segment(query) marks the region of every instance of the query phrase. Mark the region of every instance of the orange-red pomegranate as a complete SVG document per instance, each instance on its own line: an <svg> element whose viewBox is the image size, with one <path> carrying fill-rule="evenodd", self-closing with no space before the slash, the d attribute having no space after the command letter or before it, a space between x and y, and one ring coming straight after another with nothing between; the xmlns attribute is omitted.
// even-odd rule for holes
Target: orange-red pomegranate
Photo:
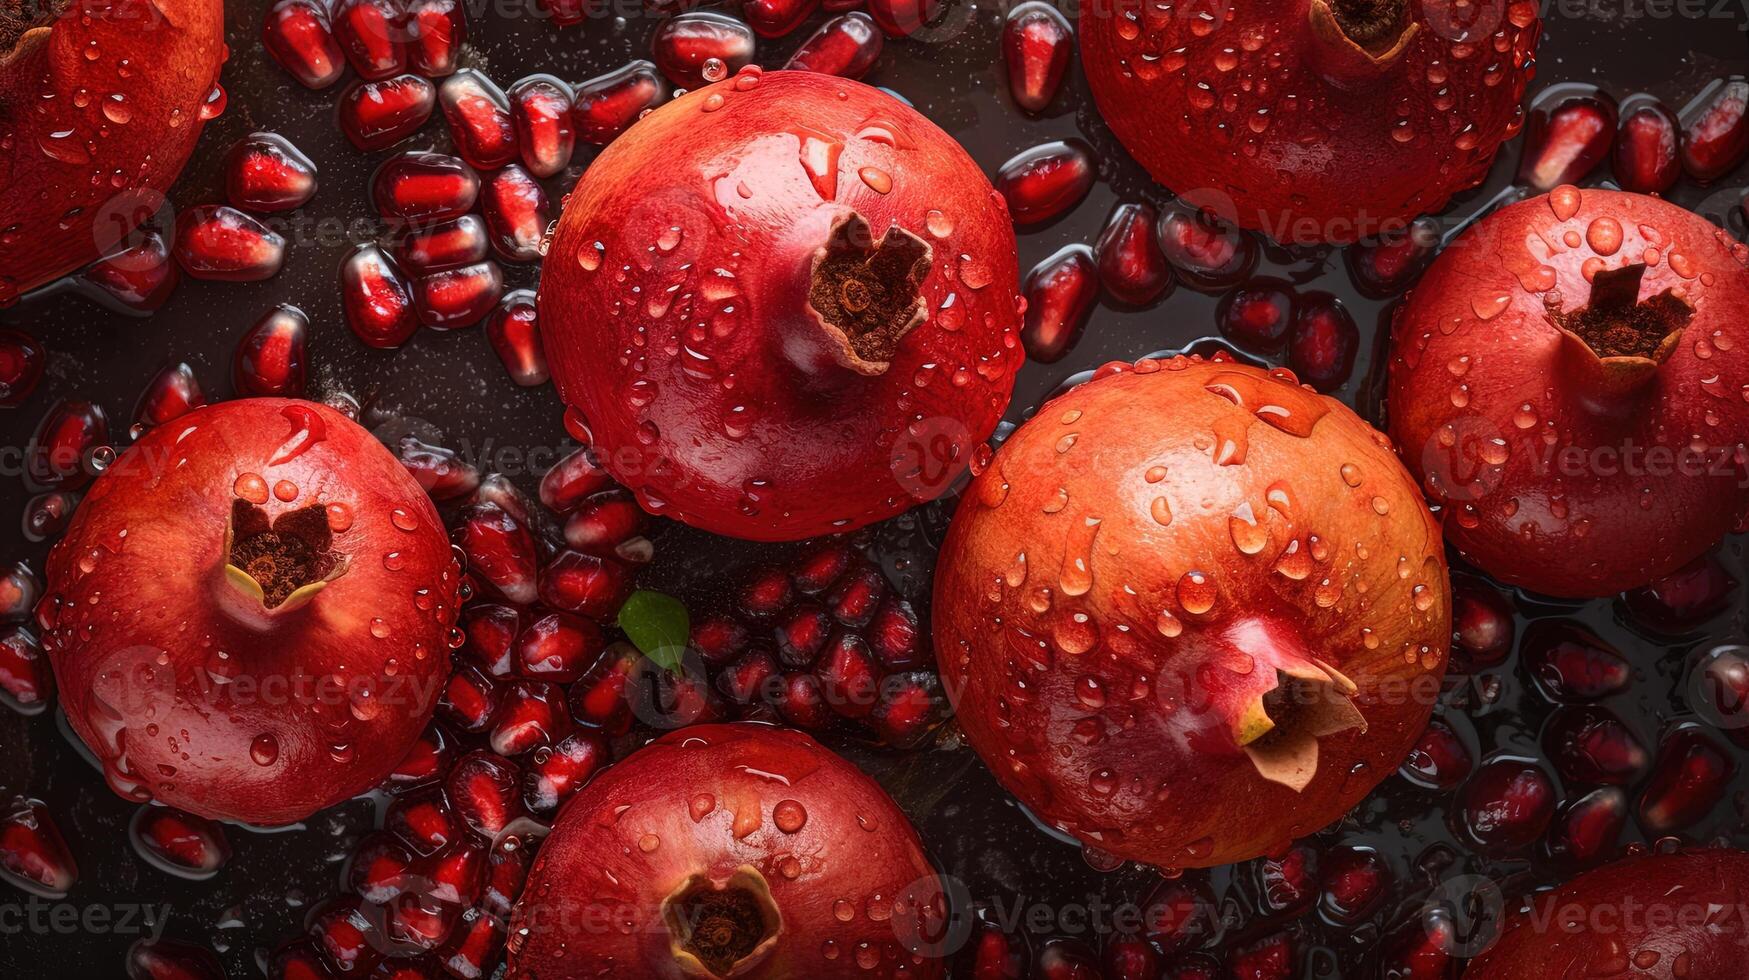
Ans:
<svg viewBox="0 0 1749 980"><path fill-rule="evenodd" d="M1712 547L1749 509L1745 447L1749 431L1749 249L1698 215L1648 195L1562 186L1549 194L1504 208L1478 223L1437 259L1396 316L1388 398L1389 433L1433 500L1446 508L1445 534L1465 557L1501 580L1555 596L1601 596L1637 587L1674 571Z"/></svg>
<svg viewBox="0 0 1749 980"><path fill-rule="evenodd" d="M1418 215L1441 210L1452 195L1483 180L1500 144L1516 134L1522 123L1521 97L1534 71L1534 50L1542 27L1534 0L1248 0L1242 3L1198 4L1185 0L1107 0L1089 7L1080 20L1083 61L1099 110L1131 154L1168 189L1282 242L1346 242L1403 226Z"/></svg>
<svg viewBox="0 0 1749 980"><path fill-rule="evenodd" d="M1749 896L1749 853L1728 848L1668 854L1650 854L1624 859L1581 875L1554 890L1534 893L1515 911L1495 945L1468 965L1464 980L1550 980L1573 977L1631 977L1635 980L1738 980L1745 975L1745 949L1749 947L1749 924L1743 914Z"/></svg>
<svg viewBox="0 0 1749 980"><path fill-rule="evenodd" d="M154 799L197 814L263 825L289 823L374 786L405 757L429 718L447 674L460 574L438 514L421 487L393 455L357 424L325 406L297 400L258 398L209 405L152 429L112 463L90 488L49 559L46 596L38 612L65 714L76 733L96 755L113 790L134 800Z"/></svg>
<svg viewBox="0 0 1749 980"><path fill-rule="evenodd" d="M1437 525L1384 439L1342 404L1297 384L1290 373L1182 357L1107 368L1104 376L1048 402L1006 442L966 494L938 559L933 627L942 674L967 736L1003 784L1041 819L1107 854L1165 867L1221 865L1261 855L1340 817L1398 765L1426 724L1446 667L1450 614L1448 575Z"/></svg>
<svg viewBox="0 0 1749 980"><path fill-rule="evenodd" d="M154 214L194 148L224 57L222 0L46 0L42 3L0 3L0 304L86 264L123 241L141 221Z"/></svg>
<svg viewBox="0 0 1749 980"><path fill-rule="evenodd" d="M747 71L657 108L601 152L569 199L546 259L538 300L542 337L572 428L648 510L718 533L759 540L796 539L863 526L941 494L969 467L1007 405L1020 363L1018 278L1012 225L1003 201L965 150L922 115L873 87L819 73Z"/></svg>
<svg viewBox="0 0 1749 980"><path fill-rule="evenodd" d="M667 735L601 774L566 805L538 854L510 925L509 977L524 980L578 980L612 975L660 980L789 980L842 977L931 980L945 976L939 948L948 911L941 881L904 815L877 784L803 733L752 723L693 726Z"/></svg>

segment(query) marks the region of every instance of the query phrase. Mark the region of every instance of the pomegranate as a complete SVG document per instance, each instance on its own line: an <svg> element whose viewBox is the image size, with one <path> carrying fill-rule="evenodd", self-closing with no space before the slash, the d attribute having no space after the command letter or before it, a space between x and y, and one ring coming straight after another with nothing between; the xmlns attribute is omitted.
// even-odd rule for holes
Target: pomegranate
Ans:
<svg viewBox="0 0 1749 980"><path fill-rule="evenodd" d="M1157 9L1140 0L1121 0L1087 12L1079 24L1084 65L1098 109L1131 154L1163 185L1201 206L1215 206L1225 217L1284 242L1353 242L1442 209L1452 195L1482 181L1496 152L1522 126L1521 98L1534 70L1534 52L1541 28L1538 6L1530 0L1485 4L1397 0L1272 0L1221 9L1221 14Z"/></svg>
<svg viewBox="0 0 1749 980"><path fill-rule="evenodd" d="M975 163L945 134L906 105L858 82L813 73L748 71L657 108L600 154L570 196L544 264L538 311L548 360L574 433L592 444L599 461L650 510L724 535L786 541L866 525L938 495L967 467L1005 409L1020 362L1015 243L1007 212Z"/></svg>
<svg viewBox="0 0 1749 980"><path fill-rule="evenodd" d="M101 256L160 208L163 193L181 172L211 111L205 108L225 56L221 0L112 0L95 4L56 2L0 5L0 143L9 148L0 155L0 306ZM128 64L151 65L150 71L128 71Z"/></svg>
<svg viewBox="0 0 1749 980"><path fill-rule="evenodd" d="M1551 891L1533 893L1513 912L1493 946L1472 961L1464 974L1466 980L1516 980L1533 977L1630 976L1647 980L1728 980L1742 975L1744 924L1735 914L1749 885L1749 853L1726 849L1644 854L1614 862L1579 876Z"/></svg>
<svg viewBox="0 0 1749 980"><path fill-rule="evenodd" d="M1504 582L1559 596L1600 596L1643 585L1691 562L1727 532L1749 505L1741 460L1749 428L1749 406L1736 394L1749 383L1748 252L1708 221L1654 197L1564 185L1550 194L1505 207L1476 225L1435 261L1395 318L1388 393L1391 436L1435 502L1447 508L1447 539L1470 561Z"/></svg>
<svg viewBox="0 0 1749 980"><path fill-rule="evenodd" d="M73 729L101 760L112 789L135 800L153 799L202 816L264 824L292 822L377 784L409 751L426 723L447 669L460 578L436 510L396 459L359 426L326 406L288 399L252 398L204 407L150 430L113 462L88 492L48 562L48 593L38 611L65 713Z"/></svg>
<svg viewBox="0 0 1749 980"><path fill-rule="evenodd" d="M1124 367L1049 401L1002 446L992 465L968 489L942 549L935 580L934 631L944 678L967 736L1005 785L1042 819L1105 854L1170 867L1214 866L1275 852L1342 815L1403 761L1426 727L1445 670L1451 625L1448 575L1436 524L1382 437L1344 406L1297 384L1289 372L1177 356Z"/></svg>
<svg viewBox="0 0 1749 980"><path fill-rule="evenodd" d="M938 978L946 974L935 945L947 913L942 884L904 815L872 780L801 733L744 723L696 726L671 733L595 777L567 804L537 856L512 919L508 977L553 980L599 976L608 971L643 977L783 978L844 976Z"/></svg>

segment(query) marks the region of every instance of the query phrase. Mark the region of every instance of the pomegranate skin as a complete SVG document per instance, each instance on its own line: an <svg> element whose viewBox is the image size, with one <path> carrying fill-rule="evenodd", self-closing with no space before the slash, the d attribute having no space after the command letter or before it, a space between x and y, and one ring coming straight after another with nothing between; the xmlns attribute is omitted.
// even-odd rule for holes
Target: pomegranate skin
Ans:
<svg viewBox="0 0 1749 980"><path fill-rule="evenodd" d="M1425 727L1446 668L1450 613L1449 579L1437 526L1384 439L1343 405L1296 383L1290 373L1196 358L1143 361L1050 400L1009 438L964 496L937 562L933 629L944 680L967 736L1003 784L1041 819L1105 854L1164 867L1212 867L1272 853L1340 817L1400 764Z"/></svg>
<svg viewBox="0 0 1749 980"><path fill-rule="evenodd" d="M1085 69L1098 109L1123 144L1158 182L1191 202L1283 242L1348 244L1442 209L1453 194L1482 181L1497 150L1523 124L1520 101L1534 70L1534 51L1542 26L1532 0L1473 5L1447 0L1364 2L1357 0L1271 0L1224 6L1212 15L1131 0L1115 0L1086 12L1079 29ZM1353 42L1336 10L1359 9L1362 16L1401 15L1363 44Z"/></svg>
<svg viewBox="0 0 1749 980"><path fill-rule="evenodd" d="M1743 976L1744 922L1736 915L1749 891L1749 853L1728 849L1699 849L1676 853L1658 853L1630 857L1582 874L1552 891L1533 894L1512 914L1496 942L1467 966L1464 980L1539 980L1573 977L1631 976L1637 980L1736 980Z"/></svg>
<svg viewBox="0 0 1749 980"><path fill-rule="evenodd" d="M1740 454L1749 432L1749 406L1738 394L1749 382L1749 252L1705 219L1652 196L1568 186L1502 209L1480 222L1441 254L1395 316L1387 398L1390 436L1434 503L1444 505L1446 538L1469 560L1502 581L1556 596L1603 596L1636 587L1674 571L1718 541L1749 506ZM1623 338L1598 340L1608 352L1645 332L1647 353L1605 357L1566 325L1606 316L1625 325ZM1656 340L1673 323L1680 331Z"/></svg>
<svg viewBox="0 0 1749 980"><path fill-rule="evenodd" d="M940 495L971 463L1005 409L1021 362L1015 241L1007 210L969 155L925 117L872 87L816 73L749 69L655 109L601 152L569 198L544 264L537 305L547 357L573 431L590 441L603 465L650 510L726 536L785 541L860 527ZM871 283L850 283L845 268L875 270L865 255L884 268ZM846 315L853 286L870 321ZM815 303L846 306L823 314Z"/></svg>
<svg viewBox="0 0 1749 980"><path fill-rule="evenodd" d="M947 912L942 883L905 816L875 782L801 732L755 723L693 726L668 734L601 773L565 805L537 856L511 921L507 976L513 980L571 980L616 975L662 980L731 976L751 980L788 980L800 977L942 978L946 969L936 947ZM712 908L693 904L714 894L738 900L756 927L737 926L721 960L700 957L681 926L689 917L703 934L712 923Z"/></svg>
<svg viewBox="0 0 1749 980"><path fill-rule="evenodd" d="M0 155L0 304L87 264L118 245L165 202L162 195L181 172L204 124L203 107L217 84L224 56L222 0L106 0L98 3L42 4L66 9L40 25L0 13L0 144L9 148Z"/></svg>
<svg viewBox="0 0 1749 980"><path fill-rule="evenodd" d="M47 594L38 612L67 719L97 757L113 790L133 800L152 799L203 816L263 825L289 823L374 786L402 760L422 732L445 680L460 575L437 511L415 480L370 433L326 406L290 399L254 398L205 406L148 431L95 481L47 562Z"/></svg>

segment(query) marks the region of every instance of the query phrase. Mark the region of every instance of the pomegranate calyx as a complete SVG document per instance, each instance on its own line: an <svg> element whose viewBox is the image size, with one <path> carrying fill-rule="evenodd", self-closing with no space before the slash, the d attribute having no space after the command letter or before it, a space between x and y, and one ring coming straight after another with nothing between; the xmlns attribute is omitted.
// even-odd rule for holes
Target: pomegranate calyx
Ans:
<svg viewBox="0 0 1749 980"><path fill-rule="evenodd" d="M662 918L670 932L670 951L684 974L708 980L722 980L747 974L775 949L782 933L782 918L765 877L751 865L741 865L725 881L716 881L701 873L692 874L661 903Z"/></svg>
<svg viewBox="0 0 1749 980"><path fill-rule="evenodd" d="M20 0L0 0L0 67L4 67L21 58L36 46L47 39L50 28L71 5L72 0L53 0L46 4L25 3Z"/></svg>
<svg viewBox="0 0 1749 980"><path fill-rule="evenodd" d="M1355 728L1364 733L1368 723L1352 701L1359 690L1353 681L1332 667L1314 659L1303 663L1285 663L1277 666L1276 684L1244 706L1234 724L1234 737L1263 778L1302 793L1318 770L1318 739Z"/></svg>
<svg viewBox="0 0 1749 980"><path fill-rule="evenodd" d="M932 247L921 238L893 223L877 242L867 221L860 213L850 212L834 221L825 244L815 252L810 271L808 309L824 334L833 360L839 365L864 376L878 376L887 370L901 340L927 316L920 288L932 263Z"/></svg>
<svg viewBox="0 0 1749 980"><path fill-rule="evenodd" d="M345 573L346 559L331 550L331 533L323 506L314 505L280 515L270 522L264 510L242 499L233 502L231 523L227 531L225 575L227 585L268 612L288 612L306 604L330 582Z"/></svg>
<svg viewBox="0 0 1749 980"><path fill-rule="evenodd" d="M1401 59L1420 30L1420 24L1407 17L1407 4L1399 0L1311 0L1308 11L1313 42L1308 48L1313 67L1335 87L1348 88L1363 84L1387 71Z"/></svg>
<svg viewBox="0 0 1749 980"><path fill-rule="evenodd" d="M1668 290L1640 300L1640 284L1647 267L1640 263L1594 273L1589 303L1575 310L1550 313L1550 319L1562 332L1562 354L1569 372L1595 409L1606 411L1619 405L1620 399L1645 387L1670 354L1694 310L1690 303Z"/></svg>

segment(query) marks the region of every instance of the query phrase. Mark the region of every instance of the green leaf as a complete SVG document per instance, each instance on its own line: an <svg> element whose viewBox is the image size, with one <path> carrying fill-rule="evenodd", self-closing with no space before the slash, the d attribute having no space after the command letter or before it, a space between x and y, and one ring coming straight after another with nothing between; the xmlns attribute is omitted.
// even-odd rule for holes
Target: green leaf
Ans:
<svg viewBox="0 0 1749 980"><path fill-rule="evenodd" d="M690 636L689 612L680 601L664 593L641 589L633 592L622 605L618 615L618 624L635 646L654 662L675 674L680 673L683 656Z"/></svg>

